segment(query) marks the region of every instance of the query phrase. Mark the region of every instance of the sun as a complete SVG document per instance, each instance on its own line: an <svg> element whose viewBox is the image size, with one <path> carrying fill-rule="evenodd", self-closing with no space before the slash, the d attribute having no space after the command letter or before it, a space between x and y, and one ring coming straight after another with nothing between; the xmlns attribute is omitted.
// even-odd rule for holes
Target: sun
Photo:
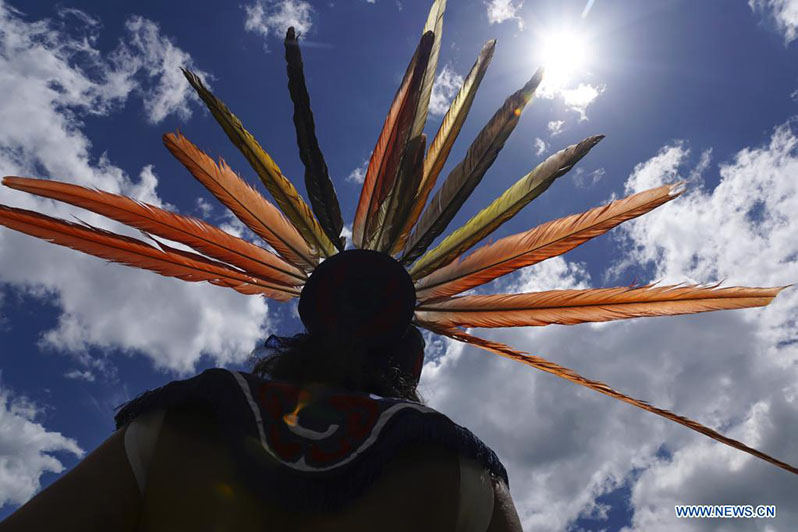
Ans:
<svg viewBox="0 0 798 532"><path fill-rule="evenodd" d="M574 77L586 68L589 58L589 48L584 38L576 31L569 29L557 29L559 30L544 33L541 40L542 44L539 55L544 71L544 84L550 91L566 87L573 81Z"/></svg>

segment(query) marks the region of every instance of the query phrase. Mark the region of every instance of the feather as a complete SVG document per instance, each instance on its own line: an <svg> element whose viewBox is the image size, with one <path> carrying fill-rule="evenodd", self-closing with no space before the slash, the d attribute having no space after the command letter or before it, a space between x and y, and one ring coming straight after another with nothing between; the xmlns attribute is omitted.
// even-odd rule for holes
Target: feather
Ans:
<svg viewBox="0 0 798 532"><path fill-rule="evenodd" d="M8 187L78 206L155 235L185 244L207 255L237 267L251 275L279 284L293 286L303 283L307 278L304 273L270 252L198 219L178 215L148 204L141 203L127 197L55 181L14 177L4 177L2 183Z"/></svg>
<svg viewBox="0 0 798 532"><path fill-rule="evenodd" d="M441 234L480 181L497 156L510 134L517 124L522 111L531 98L542 79L542 69L540 68L524 87L509 97L481 131L469 148L464 159L449 174L441 187L423 213L415 229L408 239L401 260L403 264L408 265L422 254L437 236Z"/></svg>
<svg viewBox="0 0 798 532"><path fill-rule="evenodd" d="M225 104L209 91L198 77L190 71L183 69L183 73L233 143L247 159L275 200L278 206L293 224L310 246L326 256L334 255L335 251L332 243L322 229L310 209L293 185L281 172L277 165Z"/></svg>
<svg viewBox="0 0 798 532"><path fill-rule="evenodd" d="M565 174L595 146L604 136L598 135L587 139L553 154L509 188L486 208L473 217L468 222L445 238L439 245L429 251L416 262L410 271L411 276L415 279L422 277L443 266L447 265L514 216L525 206L545 191L558 178Z"/></svg>
<svg viewBox="0 0 798 532"><path fill-rule="evenodd" d="M287 64L288 86L294 109L293 119L296 131L300 157L305 167L305 185L312 208L323 230L338 250L343 251L344 247L340 238L343 222L337 196L315 133L315 125L303 69L303 63L298 41L293 26L287 30L285 41L285 56Z"/></svg>
<svg viewBox="0 0 798 532"><path fill-rule="evenodd" d="M245 294L257 293L279 301L286 301L299 295L298 289L272 284L250 276L245 273L230 267L224 267L213 264L207 259L193 260L184 255L163 251L138 240L93 227L80 225L26 210L0 205L0 224L18 231L101 258L133 267L147 269L168 277L175 277L189 282L207 281L213 284L228 287Z"/></svg>
<svg viewBox="0 0 798 532"><path fill-rule="evenodd" d="M435 0L430 9L427 20L423 29L422 34L429 32L433 32L434 36L434 40L424 76L416 112L409 136L410 139L416 138L422 134L425 126L433 84L434 84L442 38L443 18L446 7L446 0Z"/></svg>
<svg viewBox="0 0 798 532"><path fill-rule="evenodd" d="M518 294L477 295L457 297L433 303L423 303L416 309L416 315L421 319L444 326L487 327L543 326L553 324L570 325L589 322L599 322L642 317L688 314L719 310L748 308L768 305L784 287L766 288L733 287L721 288L692 285L619 287L617 288L556 290Z"/></svg>
<svg viewBox="0 0 798 532"><path fill-rule="evenodd" d="M452 101L433 140L425 157L422 180L413 198L413 202L408 215L390 254L397 254L403 249L411 230L417 221L444 165L469 112L475 95L493 56L496 40L491 40L484 45L477 60L471 69L458 93Z"/></svg>
<svg viewBox="0 0 798 532"><path fill-rule="evenodd" d="M651 405L644 401L633 398L617 391L600 381L589 379L570 369L559 365L540 356L524 354L502 343L479 338L457 329L441 327L427 322L417 321L419 325L439 334L476 346L499 355L522 363L559 377L660 416L704 435L719 442L754 456L795 474L798 474L797 468L750 447L739 441L727 437L714 430L686 417L674 413Z"/></svg>
<svg viewBox="0 0 798 532"><path fill-rule="evenodd" d="M374 249L387 253L391 248L408 213L415 192L421 179L423 170L423 162L426 144L426 135L422 134L408 142L407 153L403 158L396 186L380 207L378 223L380 228L376 235Z"/></svg>
<svg viewBox="0 0 798 532"><path fill-rule="evenodd" d="M419 92L434 39L432 32L426 32L421 39L393 101L382 130L369 162L356 211L353 226L353 243L358 247L363 248L368 246L378 228L376 223L380 206L392 189L397 177L409 136L419 99Z"/></svg>
<svg viewBox="0 0 798 532"><path fill-rule="evenodd" d="M189 171L201 183L223 204L227 207L249 228L271 246L288 262L307 271L313 271L318 261L313 252L297 229L287 220L279 210L239 176L222 160L218 166L212 159L179 133L175 134L170 133L163 136L164 145Z"/></svg>
<svg viewBox="0 0 798 532"><path fill-rule="evenodd" d="M437 270L416 282L416 294L420 301L430 300L448 297L485 283L518 269L564 253L595 237L599 236L625 221L638 217L673 199L683 192L682 183L676 183L641 192L582 213L547 222L523 233L509 236L481 247L466 257Z"/></svg>

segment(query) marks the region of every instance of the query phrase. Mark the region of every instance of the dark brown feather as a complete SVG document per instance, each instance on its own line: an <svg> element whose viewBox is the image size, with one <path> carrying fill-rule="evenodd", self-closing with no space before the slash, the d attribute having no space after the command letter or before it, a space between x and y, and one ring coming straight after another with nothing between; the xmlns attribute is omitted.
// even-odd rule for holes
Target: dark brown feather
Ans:
<svg viewBox="0 0 798 532"><path fill-rule="evenodd" d="M340 238L343 222L337 196L315 133L315 124L304 74L302 58L297 36L292 26L287 32L285 40L285 55L287 66L289 92L294 106L293 122L295 126L300 157L305 167L305 185L312 209L324 231L339 251L344 251L344 246Z"/></svg>

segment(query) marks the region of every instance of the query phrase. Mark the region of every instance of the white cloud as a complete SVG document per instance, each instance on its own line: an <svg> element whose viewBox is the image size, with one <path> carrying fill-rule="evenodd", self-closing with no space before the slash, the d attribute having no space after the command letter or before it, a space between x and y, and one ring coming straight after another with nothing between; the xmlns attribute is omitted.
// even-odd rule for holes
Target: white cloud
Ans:
<svg viewBox="0 0 798 532"><path fill-rule="evenodd" d="M199 102L199 98L187 82L179 67L189 68L206 80L209 76L197 68L189 54L178 47L167 37L161 35L159 25L140 16L132 16L126 21L127 37L111 55L111 61L114 67L110 78L127 77L127 84L134 83L143 100L148 122L158 123L167 116L174 113L185 120L192 114L188 102ZM147 83L138 83L131 81L137 77L147 78Z"/></svg>
<svg viewBox="0 0 798 532"><path fill-rule="evenodd" d="M483 0L487 10L488 20L490 24L499 23L509 20L517 20L518 28L522 30L524 27L524 23L518 13L523 5L523 0Z"/></svg>
<svg viewBox="0 0 798 532"><path fill-rule="evenodd" d="M89 370L82 370L74 369L64 374L64 377L71 379L78 380L84 380L88 382L95 382L95 375Z"/></svg>
<svg viewBox="0 0 798 532"><path fill-rule="evenodd" d="M195 203L196 212L197 210L201 217L207 219L212 213L214 209L213 205L201 197L197 197Z"/></svg>
<svg viewBox="0 0 798 532"><path fill-rule="evenodd" d="M446 64L436 78L434 82L429 104L429 114L432 116L443 116L448 111L451 99L456 95L463 83L463 77L456 73Z"/></svg>
<svg viewBox="0 0 798 532"><path fill-rule="evenodd" d="M539 156L545 153L547 149L547 146L544 140L538 137L536 137L534 142L535 155Z"/></svg>
<svg viewBox="0 0 798 532"><path fill-rule="evenodd" d="M264 331L267 315L266 302L216 287L163 278L153 273L115 265L2 228L0 232L0 281L34 296L52 301L61 311L56 327L42 335L42 346L73 353L86 367L102 370L88 356L88 347L144 353L158 366L188 373L203 353L221 364L243 360ZM157 204L163 204L156 192L158 179L151 164L141 169L138 179L133 179L105 155L92 156L92 143L84 132L82 119L89 114L108 115L133 93L142 94L150 118L171 109L180 114L178 100L167 97L169 82L146 75L140 81L128 75L139 67L122 72L115 70L114 53L108 63L94 45L98 24L89 17L79 17L73 9L59 20L25 21L0 3L0 90L5 95L0 104L0 120L15 127L0 128L0 174L50 177L134 197ZM87 222L139 237L137 232L81 210L0 187L0 203L26 208L69 219L74 213ZM161 43L168 57L180 57L145 19L134 19L128 25L129 34L142 37L118 48L128 54L131 65L141 64L144 74L156 55L148 43Z"/></svg>
<svg viewBox="0 0 798 532"><path fill-rule="evenodd" d="M580 83L576 88L570 89L561 89L560 94L564 103L568 109L576 111L580 116L580 120L587 120L586 109L598 96L606 90L606 86L602 85L595 86L585 83Z"/></svg>
<svg viewBox="0 0 798 532"><path fill-rule="evenodd" d="M64 470L64 465L52 454L58 452L67 452L81 458L84 453L75 440L68 438L57 432L49 431L41 424L35 421L42 409L23 397L15 397L11 392L0 385L0 508L6 504L22 504L31 498L40 487L40 478L45 472L59 473Z"/></svg>
<svg viewBox="0 0 798 532"><path fill-rule="evenodd" d="M245 30L254 32L261 35L265 38L271 36L279 39L283 39L288 28L293 26L298 34L307 34L311 29L313 25L311 16L313 12L311 4L303 0L256 0L251 4L243 6L246 13Z"/></svg>
<svg viewBox="0 0 798 532"><path fill-rule="evenodd" d="M561 86L554 86L547 84L545 74L543 81L535 93L536 97L550 100L560 98L567 109L578 113L580 121L587 120L587 108L602 94L606 91L606 85L581 82L574 87L569 84Z"/></svg>
<svg viewBox="0 0 798 532"><path fill-rule="evenodd" d="M341 236L346 239L346 243L347 249L352 247L352 224L345 224L342 228Z"/></svg>
<svg viewBox="0 0 798 532"><path fill-rule="evenodd" d="M794 0L749 0L748 4L754 12L762 13L771 18L775 23L779 31L784 34L785 43L788 44L798 38L798 1Z"/></svg>
<svg viewBox="0 0 798 532"><path fill-rule="evenodd" d="M369 162L369 160L367 157L359 167L354 169L345 179L348 182L359 184L362 184L364 181Z"/></svg>
<svg viewBox="0 0 798 532"><path fill-rule="evenodd" d="M556 120L552 121L548 121L547 128L549 132L550 136L555 136L561 133L563 129L565 122L562 120Z"/></svg>
<svg viewBox="0 0 798 532"><path fill-rule="evenodd" d="M724 530L792 530L798 528L794 476L772 465L712 441L685 428L590 391L476 349L445 342L445 354L424 366L423 391L432 404L471 429L498 452L509 470L512 493L526 530L567 530L581 514L601 515L595 498L628 482L631 487L632 530L717 530L717 521L675 519L673 504L777 504L777 520L724 520ZM788 288L767 308L583 325L473 332L540 355L604 382L621 391L705 423L794 465L798 463L798 363L798 345L795 340L798 291ZM627 193L688 176L694 181L685 195L624 226L622 248L612 250L615 255L647 266L644 282L661 277L665 282L726 280L725 285L780 286L798 279L798 241L793 237L798 218L798 134L793 121L777 128L765 146L741 150L732 160L719 166L720 184L709 190L701 184L701 175L709 170L709 150L702 153L692 168L689 148L682 142L671 143L650 160L636 167L627 181ZM559 258L529 268L490 291L534 290L594 285L584 267ZM613 240L602 236L604 245L613 245Z"/></svg>
<svg viewBox="0 0 798 532"><path fill-rule="evenodd" d="M677 181L679 177L679 170L689 152L682 141L679 141L661 148L657 155L643 163L638 163L625 183L625 191L627 195Z"/></svg>
<svg viewBox="0 0 798 532"><path fill-rule="evenodd" d="M604 176L606 172L605 172L604 168L599 168L589 172L585 171L582 167L577 167L572 175L572 179L578 188L587 188L592 186L599 182Z"/></svg>

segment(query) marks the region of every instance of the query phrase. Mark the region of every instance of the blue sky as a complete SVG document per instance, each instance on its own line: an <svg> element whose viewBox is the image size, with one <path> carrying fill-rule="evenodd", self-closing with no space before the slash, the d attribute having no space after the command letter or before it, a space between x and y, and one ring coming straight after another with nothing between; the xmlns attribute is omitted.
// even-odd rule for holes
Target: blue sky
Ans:
<svg viewBox="0 0 798 532"><path fill-rule="evenodd" d="M529 106L496 162L450 227L456 228L550 154L596 133L607 137L575 168L494 235L499 238L652 186L690 178L690 191L675 201L573 251L495 282L489 292L618 285L657 280L776 286L798 280L798 181L798 3L793 0L608 2L507 0L448 0L436 95L442 108L429 117L426 133L433 136L448 102L487 39L497 38L496 53L444 173L460 161L471 140L508 95L522 86L537 68L552 30L565 27L589 52L564 85L544 89ZM396 0L196 2L189 11L167 2L0 2L0 174L51 178L119 192L203 218L236 233L243 228L162 148L161 134L178 129L212 155L221 155L251 183L257 178L184 83L179 65L199 71L304 193L286 82L282 40L287 23L298 26L318 135L349 225L359 193L358 175L369 156L426 17L427 1ZM148 389L215 365L243 368L256 342L271 333L290 334L300 329L293 304L279 304L110 264L0 228L0 519L56 478L110 435L114 407ZM508 467L514 499L527 530L716 530L719 522L675 519L673 504L777 504L776 520L723 522L724 530L793 530L798 528L798 481L790 474L644 412L488 354L430 337L422 390L429 403L473 430L497 451ZM798 464L798 343L795 336L798 299L793 288L765 309L532 330L494 330L480 333L559 362L635 396L696 419L790 463ZM3 188L0 202L122 230L119 226L95 216Z"/></svg>

